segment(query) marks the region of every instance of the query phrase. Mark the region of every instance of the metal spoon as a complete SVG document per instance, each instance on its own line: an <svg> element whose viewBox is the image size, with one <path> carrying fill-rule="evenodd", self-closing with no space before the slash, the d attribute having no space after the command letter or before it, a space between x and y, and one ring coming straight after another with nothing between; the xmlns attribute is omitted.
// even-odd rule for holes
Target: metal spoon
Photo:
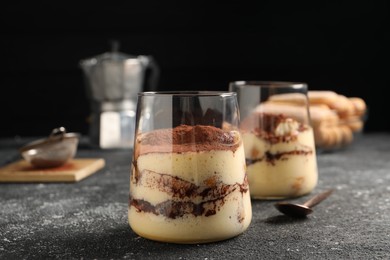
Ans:
<svg viewBox="0 0 390 260"><path fill-rule="evenodd" d="M331 189L324 192L318 194L303 204L295 204L287 202L277 202L274 206L282 213L291 217L300 218L304 217L313 212L312 207L313 207L318 204L329 196L333 191L333 189Z"/></svg>

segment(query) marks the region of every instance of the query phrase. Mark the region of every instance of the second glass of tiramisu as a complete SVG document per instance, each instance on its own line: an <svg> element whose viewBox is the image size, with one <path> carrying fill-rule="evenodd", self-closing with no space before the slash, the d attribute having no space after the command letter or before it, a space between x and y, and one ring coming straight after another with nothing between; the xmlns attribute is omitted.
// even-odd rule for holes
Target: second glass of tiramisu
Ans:
<svg viewBox="0 0 390 260"><path fill-rule="evenodd" d="M241 116L240 130L242 135L244 145L247 167L247 171L251 197L255 199L283 199L301 196L309 193L317 186L318 174L314 136L310 118L307 93L308 87L306 83L292 82L258 81L237 81L230 83L229 90L237 93L238 100Z"/></svg>
<svg viewBox="0 0 390 260"><path fill-rule="evenodd" d="M184 91L180 92L143 92L138 95L136 132L130 179L130 190L128 214L129 223L133 231L142 237L157 241L188 244L213 242L234 237L244 232L249 226L252 216L251 200L247 176L243 142L238 127L240 120L236 93L200 92Z"/></svg>

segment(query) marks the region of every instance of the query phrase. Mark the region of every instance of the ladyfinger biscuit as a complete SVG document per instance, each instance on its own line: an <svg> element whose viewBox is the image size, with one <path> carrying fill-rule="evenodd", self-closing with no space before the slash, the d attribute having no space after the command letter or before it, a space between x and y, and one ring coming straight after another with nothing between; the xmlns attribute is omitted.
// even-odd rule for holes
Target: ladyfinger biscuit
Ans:
<svg viewBox="0 0 390 260"><path fill-rule="evenodd" d="M326 147L336 148L340 146L341 146L343 137L339 126L332 126L325 130L329 132L329 138L328 143L325 143Z"/></svg>
<svg viewBox="0 0 390 260"><path fill-rule="evenodd" d="M336 102L338 97L338 95L336 92L327 90L311 90L309 91L308 92L308 97L311 104L323 104L330 105Z"/></svg>
<svg viewBox="0 0 390 260"><path fill-rule="evenodd" d="M351 129L347 126L339 125L337 126L322 126L318 128L314 129L314 134L316 145L316 146L327 149L332 149L341 147L352 142L353 138L353 133Z"/></svg>
<svg viewBox="0 0 390 260"><path fill-rule="evenodd" d="M359 116L363 116L366 112L367 108L367 106L365 102L362 98L358 97L349 97L349 99L353 105L354 107L354 114Z"/></svg>
<svg viewBox="0 0 390 260"><path fill-rule="evenodd" d="M353 140L353 133L351 129L347 126L345 125L341 125L340 128L342 135L342 145L346 145L351 143Z"/></svg>
<svg viewBox="0 0 390 260"><path fill-rule="evenodd" d="M362 130L364 126L364 124L362 120L353 120L349 121L345 124L354 132L358 132L362 131Z"/></svg>
<svg viewBox="0 0 390 260"><path fill-rule="evenodd" d="M300 105L304 105L308 104L308 99L306 95L299 93L285 93L281 94L276 94L269 97L267 101L281 103L287 103Z"/></svg>
<svg viewBox="0 0 390 260"><path fill-rule="evenodd" d="M354 107L352 103L346 96L338 94L333 91L320 90L316 91L309 91L308 94L310 104L323 104L327 105L330 109L335 110L340 117L345 117L354 113Z"/></svg>
<svg viewBox="0 0 390 260"><path fill-rule="evenodd" d="M313 127L320 126L331 126L338 125L340 120L339 119L338 115L327 107L323 105L310 105L309 109L310 113L311 120L313 125Z"/></svg>
<svg viewBox="0 0 390 260"><path fill-rule="evenodd" d="M353 115L355 112L355 108L353 104L346 96L342 95L338 95L337 105L334 108L342 119L343 118Z"/></svg>
<svg viewBox="0 0 390 260"><path fill-rule="evenodd" d="M324 129L322 128L317 127L319 128L314 128L313 130L314 135L315 143L316 146L320 147L324 146L324 145L327 141L328 136L326 131L322 130Z"/></svg>
<svg viewBox="0 0 390 260"><path fill-rule="evenodd" d="M332 127L319 127L314 130L314 133L315 143L317 147L325 148L327 149L336 147L335 146L337 141L336 138L337 138L334 134L332 129L334 128Z"/></svg>

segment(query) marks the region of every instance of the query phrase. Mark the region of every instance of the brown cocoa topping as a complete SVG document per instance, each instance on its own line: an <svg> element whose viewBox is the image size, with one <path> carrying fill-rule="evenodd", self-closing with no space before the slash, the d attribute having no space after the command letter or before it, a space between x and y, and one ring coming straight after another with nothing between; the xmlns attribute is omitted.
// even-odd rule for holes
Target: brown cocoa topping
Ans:
<svg viewBox="0 0 390 260"><path fill-rule="evenodd" d="M193 126L185 125L181 125L174 128L164 129L160 129L138 135L135 154L136 158L140 155L154 152L165 153L169 152L172 153L197 152L215 150L231 150L234 152L240 144L240 139L238 133L233 131L225 131L213 126L199 125Z"/></svg>

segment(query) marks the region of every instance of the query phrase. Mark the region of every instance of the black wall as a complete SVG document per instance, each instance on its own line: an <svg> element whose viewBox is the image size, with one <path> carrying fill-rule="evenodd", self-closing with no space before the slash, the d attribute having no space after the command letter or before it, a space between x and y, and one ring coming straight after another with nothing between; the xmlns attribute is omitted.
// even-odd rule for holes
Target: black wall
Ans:
<svg viewBox="0 0 390 260"><path fill-rule="evenodd" d="M307 82L311 90L329 89L348 96L358 96L365 99L369 107L369 115L365 131L390 131L390 120L384 120L385 111L389 112L387 98L383 92L389 88L388 74L388 39L389 27L385 26L388 15L387 1L309 1L304 3L296 1L259 1L255 4L249 4L244 1L225 1L220 4L210 1L155 1L70 2L66 1L28 2L13 1L2 5L0 10L1 28L0 45L1 49L0 106L0 137L47 135L53 127L64 126L70 131L87 133L88 127L89 104L86 95L81 71L78 65L79 60L108 51L111 38L121 41L120 51L135 55L143 54L154 56L161 69L159 90L226 90L230 80L282 80Z"/></svg>

